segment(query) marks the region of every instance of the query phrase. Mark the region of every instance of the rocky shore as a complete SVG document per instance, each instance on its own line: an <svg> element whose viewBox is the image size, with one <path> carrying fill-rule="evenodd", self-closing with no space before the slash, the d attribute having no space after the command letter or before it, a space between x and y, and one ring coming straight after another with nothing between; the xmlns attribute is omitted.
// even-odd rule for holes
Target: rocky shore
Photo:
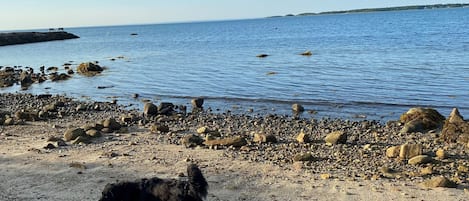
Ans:
<svg viewBox="0 0 469 201"><path fill-rule="evenodd" d="M63 96L20 94L0 94L0 101L0 161L0 167L13 164L14 158L23 156L34 161L52 161L59 164L68 164L67 168L77 169L78 174L99 174L101 179L93 184L94 195L80 195L78 191L76 200L96 200L102 185L120 177L102 178L106 175L135 168L148 174L155 174L155 167L160 167L175 175L177 170L170 170L172 166L188 162L198 162L205 170L210 186L209 200L230 200L243 199L238 191L250 192L254 189L268 188L275 192L275 185L291 185L302 191L304 195L315 194L314 183L328 186L330 182L357 182L367 185L371 182L393 183L421 188L447 187L458 188L452 192L456 198L467 197L469 184L469 163L467 138L469 125L456 110L446 118L435 110L418 108L403 112L402 118L389 122L367 121L352 121L340 119L305 119L274 114L262 116L212 112L203 108L203 99L192 99L192 111L186 107L163 102L155 104L149 102L139 110L126 110L115 103L97 102L80 102ZM18 191L8 186L8 181L2 181L0 190L6 191L1 200L16 200ZM245 199L254 200L265 200L270 195L257 195L253 192ZM341 191L334 187L340 195L353 196L352 189ZM369 187L378 194L383 193L381 188ZM299 195L295 200L312 200ZM47 200L61 200L47 196ZM275 194L279 200L283 200L280 194ZM80 190L88 192L85 185ZM146 167L147 172L137 167ZM161 150L170 146L172 150ZM7 175L8 171L1 174Z"/></svg>
<svg viewBox="0 0 469 201"><path fill-rule="evenodd" d="M0 33L0 46L12 45L42 42L60 40L74 39L79 38L79 37L73 34L63 31L55 31L51 32L20 32L4 33Z"/></svg>

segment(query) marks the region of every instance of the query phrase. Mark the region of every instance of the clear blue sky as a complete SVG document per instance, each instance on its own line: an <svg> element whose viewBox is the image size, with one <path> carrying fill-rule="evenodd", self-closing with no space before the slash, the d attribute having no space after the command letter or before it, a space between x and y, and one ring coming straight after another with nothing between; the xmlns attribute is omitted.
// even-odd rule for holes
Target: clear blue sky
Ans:
<svg viewBox="0 0 469 201"><path fill-rule="evenodd" d="M307 12L319 12L328 11L397 6L448 3L469 3L469 0L361 0L0 0L0 30L36 29L36 28L89 26L135 24L158 23L213 20L234 19L257 18L276 15L297 14Z"/></svg>

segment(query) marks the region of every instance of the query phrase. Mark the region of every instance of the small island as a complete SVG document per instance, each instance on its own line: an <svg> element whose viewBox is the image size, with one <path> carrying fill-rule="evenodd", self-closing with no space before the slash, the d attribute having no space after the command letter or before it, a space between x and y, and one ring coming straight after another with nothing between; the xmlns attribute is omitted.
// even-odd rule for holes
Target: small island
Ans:
<svg viewBox="0 0 469 201"><path fill-rule="evenodd" d="M355 9L351 10L339 11L331 11L315 13L302 13L297 15L293 15L291 14L285 15L285 17L296 16L309 16L316 15L337 14L342 14L357 13L376 12L393 11L414 10L432 9L451 8L456 8L469 7L469 4L437 4L433 5L423 5L403 6L395 7L377 8ZM284 17L282 16L273 16L270 18L279 17Z"/></svg>
<svg viewBox="0 0 469 201"><path fill-rule="evenodd" d="M0 33L0 46L12 45L42 42L60 40L74 39L79 37L73 34L63 31L50 31L48 32L18 32L4 33Z"/></svg>

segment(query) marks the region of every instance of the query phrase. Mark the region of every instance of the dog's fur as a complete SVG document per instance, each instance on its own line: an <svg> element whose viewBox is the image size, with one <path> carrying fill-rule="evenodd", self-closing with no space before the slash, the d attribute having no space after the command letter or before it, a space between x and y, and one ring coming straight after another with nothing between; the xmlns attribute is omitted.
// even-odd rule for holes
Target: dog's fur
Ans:
<svg viewBox="0 0 469 201"><path fill-rule="evenodd" d="M174 179L161 179L156 177L148 179L143 179L132 182L121 182L113 184L107 184L103 190L101 199L98 201L203 201L207 195L208 184L197 165L192 164L187 167L188 181L182 181Z"/></svg>

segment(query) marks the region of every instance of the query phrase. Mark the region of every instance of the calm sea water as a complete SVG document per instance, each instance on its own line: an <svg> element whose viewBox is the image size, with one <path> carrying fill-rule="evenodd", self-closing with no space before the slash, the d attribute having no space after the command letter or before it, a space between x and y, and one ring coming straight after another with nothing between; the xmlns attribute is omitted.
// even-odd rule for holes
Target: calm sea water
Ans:
<svg viewBox="0 0 469 201"><path fill-rule="evenodd" d="M446 116L453 107L458 107L463 115L469 116L469 22L469 8L448 9L295 17L209 22L107 27L72 28L67 31L80 35L81 39L23 45L0 47L0 65L9 66L18 65L36 67L43 66L59 66L72 60L76 64L87 61L97 61L108 68L101 76L91 78L75 75L73 79L57 83L48 82L36 85L23 92L67 94L78 98L89 97L95 100L106 100L117 98L120 103L141 106L141 102L132 98L132 94L137 93L143 98L155 101L169 101L181 104L189 104L191 97L206 97L205 106L224 111L244 112L251 108L257 113L272 113L291 114L290 105L297 102L303 104L307 110L316 110L315 117L330 117L353 118L359 116L380 120L396 119L402 113L415 106L434 107ZM4 92L22 91L17 86L0 90ZM307 57L298 55L310 49L314 55ZM270 54L268 58L257 58L256 54ZM106 89L97 89L97 86L114 86ZM110 61L120 55L125 58Z"/></svg>

